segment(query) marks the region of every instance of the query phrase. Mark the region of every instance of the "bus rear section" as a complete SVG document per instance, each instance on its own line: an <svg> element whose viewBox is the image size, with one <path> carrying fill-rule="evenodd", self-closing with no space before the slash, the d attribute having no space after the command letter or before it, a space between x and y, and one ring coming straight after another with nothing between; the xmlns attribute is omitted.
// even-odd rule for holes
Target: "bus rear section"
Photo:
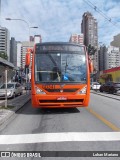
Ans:
<svg viewBox="0 0 120 160"><path fill-rule="evenodd" d="M89 67L87 54L84 46L76 45L78 44L64 43L42 43L40 44L36 44L35 48L34 48L32 64L32 82L31 80L32 86L32 103L33 107L38 108L44 108L75 107L84 107L88 106L89 102L90 92L90 82Z"/></svg>

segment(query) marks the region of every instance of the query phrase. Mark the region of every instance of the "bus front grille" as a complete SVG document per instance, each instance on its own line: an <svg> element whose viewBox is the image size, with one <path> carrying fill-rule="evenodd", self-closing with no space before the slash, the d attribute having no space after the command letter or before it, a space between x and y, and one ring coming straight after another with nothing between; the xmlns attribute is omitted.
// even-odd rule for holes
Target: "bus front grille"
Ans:
<svg viewBox="0 0 120 160"><path fill-rule="evenodd" d="M48 92L61 92L61 90L64 92L75 92L79 89L74 88L76 89L44 89Z"/></svg>
<svg viewBox="0 0 120 160"><path fill-rule="evenodd" d="M68 100L40 100L38 101L42 104L43 103L50 104L48 103L53 103L57 104L58 103L72 103L79 104L83 103L84 100L82 99L70 99Z"/></svg>

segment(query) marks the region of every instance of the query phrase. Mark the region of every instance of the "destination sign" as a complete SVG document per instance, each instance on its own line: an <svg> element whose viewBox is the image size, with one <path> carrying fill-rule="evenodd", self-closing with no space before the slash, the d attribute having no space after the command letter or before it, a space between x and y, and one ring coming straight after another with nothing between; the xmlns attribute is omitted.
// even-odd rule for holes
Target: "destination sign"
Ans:
<svg viewBox="0 0 120 160"><path fill-rule="evenodd" d="M73 45L66 45L60 44L62 45L58 45L54 44L56 45L52 44L54 45L50 44L51 45L46 44L48 45L37 45L36 48L36 53L38 53L48 51L67 51L80 52L84 52L84 47L83 46Z"/></svg>

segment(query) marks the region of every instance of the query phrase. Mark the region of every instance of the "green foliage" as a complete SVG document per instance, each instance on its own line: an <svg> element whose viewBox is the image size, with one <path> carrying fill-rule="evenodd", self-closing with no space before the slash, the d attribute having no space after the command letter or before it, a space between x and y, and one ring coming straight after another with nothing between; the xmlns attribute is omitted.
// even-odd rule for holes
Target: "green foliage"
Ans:
<svg viewBox="0 0 120 160"><path fill-rule="evenodd" d="M4 107L6 106L0 106L0 109L12 109L15 107L13 106L8 105L7 108Z"/></svg>
<svg viewBox="0 0 120 160"><path fill-rule="evenodd" d="M94 55L97 50L94 46L91 46L91 43L88 47L88 55Z"/></svg>
<svg viewBox="0 0 120 160"><path fill-rule="evenodd" d="M0 53L0 57L6 60L8 60L8 57L6 53L1 51Z"/></svg>

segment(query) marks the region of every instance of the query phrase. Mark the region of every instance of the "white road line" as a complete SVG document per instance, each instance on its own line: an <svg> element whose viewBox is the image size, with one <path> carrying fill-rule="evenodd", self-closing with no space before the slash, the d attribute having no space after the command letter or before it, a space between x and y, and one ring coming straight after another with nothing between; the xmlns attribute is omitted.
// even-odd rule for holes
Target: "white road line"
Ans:
<svg viewBox="0 0 120 160"><path fill-rule="evenodd" d="M62 142L79 141L120 141L120 132L79 132L81 133L75 132L63 132L61 133L46 133L34 134L30 134L12 135L0 135L0 144L19 144L36 143L55 142Z"/></svg>

